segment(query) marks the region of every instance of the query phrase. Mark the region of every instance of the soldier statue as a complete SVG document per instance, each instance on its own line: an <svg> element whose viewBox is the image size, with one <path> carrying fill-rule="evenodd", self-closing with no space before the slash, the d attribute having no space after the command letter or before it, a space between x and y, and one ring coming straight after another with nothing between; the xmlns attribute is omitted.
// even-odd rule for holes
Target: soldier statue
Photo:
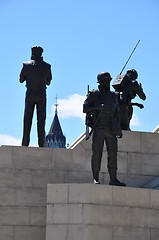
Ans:
<svg viewBox="0 0 159 240"><path fill-rule="evenodd" d="M133 100L136 96L137 95L143 100L147 99L146 98L146 96L143 90L141 83L139 84L136 79L138 78L138 74L136 70L135 69L131 69L127 71L125 75L119 75L112 85L115 89L115 93L116 92L118 96L120 115L120 122L122 130L130 130L130 120L132 119L133 111L133 106L139 106L137 107L142 108L144 107L143 104L136 103L132 103L132 98Z"/></svg>
<svg viewBox="0 0 159 240"><path fill-rule="evenodd" d="M120 182L117 178L117 147L118 149L117 142L117 137L122 138L122 132L120 127L119 118L119 111L117 98L115 93L110 90L110 86L111 76L109 72L103 72L97 75L97 81L99 84L98 89L89 92L85 101L83 105L83 112L86 113L86 118L88 122L92 128L93 132L92 141L92 155L91 164L94 182L94 184L100 184L99 178L99 174L101 167L101 162L103 150L104 142L106 143L108 155L108 161L107 165L109 174L110 176L110 180L109 185L126 186L124 183Z"/></svg>
<svg viewBox="0 0 159 240"><path fill-rule="evenodd" d="M23 66L20 74L20 78L19 80L22 84L25 80L26 82L26 88L27 88L25 100L24 123L23 133L22 146L29 146L30 138L30 134L31 128L34 109L35 105L36 106L37 114L37 125L38 139L38 143L39 147L44 147L45 145L45 130L46 108L46 85L50 85L50 84L52 77L51 69L51 65L43 61L42 52L43 54L43 48L39 46L35 46L31 48L31 60L23 63Z"/></svg>

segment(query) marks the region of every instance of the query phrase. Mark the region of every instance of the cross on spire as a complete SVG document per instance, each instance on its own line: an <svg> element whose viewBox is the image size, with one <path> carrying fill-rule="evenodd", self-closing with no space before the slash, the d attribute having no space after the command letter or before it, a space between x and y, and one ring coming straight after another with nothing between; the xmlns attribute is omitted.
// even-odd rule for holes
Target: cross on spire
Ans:
<svg viewBox="0 0 159 240"><path fill-rule="evenodd" d="M57 113L57 108L58 104L57 103L57 98L58 100L57 93L55 99L56 99L56 103L54 104L55 108L56 106L55 113Z"/></svg>

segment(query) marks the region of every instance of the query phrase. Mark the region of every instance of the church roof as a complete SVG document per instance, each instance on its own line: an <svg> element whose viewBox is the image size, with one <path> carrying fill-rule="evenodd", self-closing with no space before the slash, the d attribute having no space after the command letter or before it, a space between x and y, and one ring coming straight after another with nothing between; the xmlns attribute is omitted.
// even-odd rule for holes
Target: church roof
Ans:
<svg viewBox="0 0 159 240"><path fill-rule="evenodd" d="M61 126L59 120L57 112L57 108L56 107L55 115L48 134L46 137L46 142L52 142L51 146L52 145L54 147L58 147L62 148L61 147L65 148L66 141L66 137L63 134Z"/></svg>

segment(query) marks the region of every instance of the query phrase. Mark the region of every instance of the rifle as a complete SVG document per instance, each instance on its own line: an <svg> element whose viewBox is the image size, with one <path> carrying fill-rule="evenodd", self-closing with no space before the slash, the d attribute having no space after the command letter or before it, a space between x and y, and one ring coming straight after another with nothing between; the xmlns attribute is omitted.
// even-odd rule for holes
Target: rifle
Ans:
<svg viewBox="0 0 159 240"><path fill-rule="evenodd" d="M87 124L87 118L86 120L86 140L88 140L90 136L89 130L89 126ZM87 97L89 93L89 84L87 87Z"/></svg>
<svg viewBox="0 0 159 240"><path fill-rule="evenodd" d="M89 128L88 124L87 120L88 122L88 117L86 113L86 138L84 139L88 140L92 134L94 129L95 129L96 126L103 111L103 110L104 109L100 110L100 112L95 122L91 128L92 128L90 132L89 133ZM88 84L87 91L87 97L89 93L89 86ZM95 110L94 106L93 108L92 106L92 110ZM105 106L103 104L102 103L101 107Z"/></svg>

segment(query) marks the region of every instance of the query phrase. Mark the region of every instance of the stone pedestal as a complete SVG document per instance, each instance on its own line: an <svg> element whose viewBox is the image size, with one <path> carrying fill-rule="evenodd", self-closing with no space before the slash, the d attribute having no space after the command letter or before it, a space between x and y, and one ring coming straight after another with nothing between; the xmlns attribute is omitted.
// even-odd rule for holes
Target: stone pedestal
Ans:
<svg viewBox="0 0 159 240"><path fill-rule="evenodd" d="M151 190L147 189L114 187L102 185L84 184L55 184L53 185L48 185L47 200L47 217L46 240L98 240L96 239L105 240L158 240L159 234L159 190Z"/></svg>

